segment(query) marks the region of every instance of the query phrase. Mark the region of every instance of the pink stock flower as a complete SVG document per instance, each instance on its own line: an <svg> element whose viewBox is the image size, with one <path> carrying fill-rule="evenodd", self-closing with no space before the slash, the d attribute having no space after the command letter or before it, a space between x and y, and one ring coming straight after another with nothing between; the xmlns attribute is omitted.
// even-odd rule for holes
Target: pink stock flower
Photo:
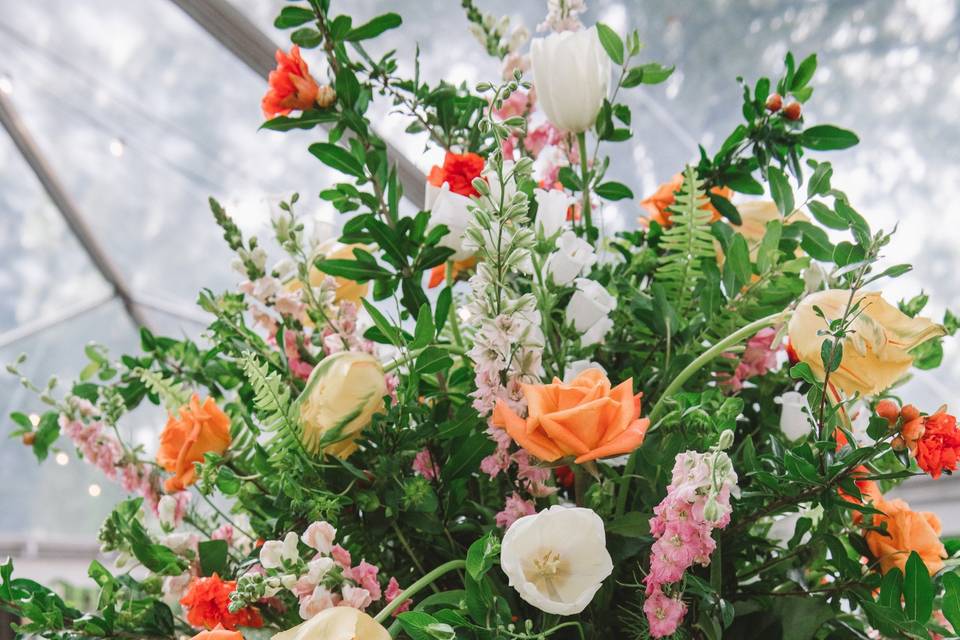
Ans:
<svg viewBox="0 0 960 640"><path fill-rule="evenodd" d="M352 580L365 590L369 595L372 601L377 601L382 597L381 588L377 579L379 568L362 560L360 564L348 570L344 570L343 575Z"/></svg>
<svg viewBox="0 0 960 640"><path fill-rule="evenodd" d="M401 595L403 591L395 577L391 577L384 593L387 603L392 603L395 599ZM407 599L393 612L392 616L395 617L399 614L409 610L412 604L412 599Z"/></svg>
<svg viewBox="0 0 960 640"><path fill-rule="evenodd" d="M524 145L527 150L532 156L537 157L545 147L557 145L563 141L563 136L562 132L549 122L545 122L529 132L524 140Z"/></svg>
<svg viewBox="0 0 960 640"><path fill-rule="evenodd" d="M505 120L512 117L523 116L529 111L532 106L530 98L526 91L518 90L511 93L510 97L503 101L501 108L494 111L495 115L501 120Z"/></svg>
<svg viewBox="0 0 960 640"><path fill-rule="evenodd" d="M346 549L339 545L335 545L330 549L330 554L334 561L344 570L349 570L351 565L351 555Z"/></svg>
<svg viewBox="0 0 960 640"><path fill-rule="evenodd" d="M679 599L666 596L661 590L657 589L653 594L648 596L644 605L644 611L649 622L651 636L657 638L673 635L686 613L686 605Z"/></svg>
<svg viewBox="0 0 960 640"><path fill-rule="evenodd" d="M533 501L523 499L515 492L506 499L504 510L496 514L495 519L496 525L506 530L519 518L537 513Z"/></svg>
<svg viewBox="0 0 960 640"><path fill-rule="evenodd" d="M289 330L284 332L284 350L291 373L304 380L308 379L313 369L311 364L302 360L300 354L297 343L297 333Z"/></svg>
<svg viewBox="0 0 960 640"><path fill-rule="evenodd" d="M532 497L545 497L551 495L557 491L557 487L547 486L547 481L551 479L552 474L550 469L531 464L529 455L526 451L522 450L513 454L512 459L517 465L518 469L517 476Z"/></svg>
<svg viewBox="0 0 960 640"><path fill-rule="evenodd" d="M425 448L417 453L412 464L413 471L428 480L435 480L439 475L439 469L432 458L429 450Z"/></svg>
<svg viewBox="0 0 960 640"><path fill-rule="evenodd" d="M211 533L211 539L216 540L222 540L226 541L228 545L232 545L235 535L234 528L228 524L224 524Z"/></svg>

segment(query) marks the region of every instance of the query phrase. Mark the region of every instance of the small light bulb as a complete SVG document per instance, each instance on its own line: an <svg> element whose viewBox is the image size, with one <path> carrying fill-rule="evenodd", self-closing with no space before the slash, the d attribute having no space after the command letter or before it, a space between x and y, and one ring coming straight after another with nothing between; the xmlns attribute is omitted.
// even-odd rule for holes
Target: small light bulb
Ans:
<svg viewBox="0 0 960 640"><path fill-rule="evenodd" d="M31 423L34 427L38 426L40 422L40 417L39 415L34 413L35 414L30 414L29 419Z"/></svg>
<svg viewBox="0 0 960 640"><path fill-rule="evenodd" d="M88 492L91 497L98 497L101 493L101 487L97 484L90 484L88 488Z"/></svg>
<svg viewBox="0 0 960 640"><path fill-rule="evenodd" d="M125 144L121 139L117 138L113 138L109 144L109 150L111 154L115 157L121 157L125 150Z"/></svg>
<svg viewBox="0 0 960 640"><path fill-rule="evenodd" d="M0 92L7 95L11 95L13 92L13 85L12 78L7 74L2 74L0 77Z"/></svg>
<svg viewBox="0 0 960 640"><path fill-rule="evenodd" d="M55 460L58 465L63 466L67 465L69 462L69 456L64 452L58 452L55 457Z"/></svg>

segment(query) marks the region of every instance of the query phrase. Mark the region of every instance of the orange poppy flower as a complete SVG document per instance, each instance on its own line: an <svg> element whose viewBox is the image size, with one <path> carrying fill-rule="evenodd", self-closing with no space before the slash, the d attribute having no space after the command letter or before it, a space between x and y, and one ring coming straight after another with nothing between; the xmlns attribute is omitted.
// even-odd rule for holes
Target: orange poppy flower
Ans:
<svg viewBox="0 0 960 640"><path fill-rule="evenodd" d="M629 453L641 445L650 421L640 417L640 394L633 395L631 378L612 388L607 376L598 368L590 368L583 371L569 385L556 379L550 384L525 384L521 386L528 405L528 417L524 420L500 399L495 406L492 418L492 425L505 429L515 442L532 454L545 461L553 461L565 456L576 456L576 463Z"/></svg>
<svg viewBox="0 0 960 640"><path fill-rule="evenodd" d="M215 453L221 456L230 445L231 439L229 430L230 420L210 397L201 402L195 393L188 404L180 408L179 417L171 414L160 436L160 446L157 456L157 463L167 471L176 474L166 480L164 487L167 492L181 491L196 481L195 463L202 462L206 453Z"/></svg>
<svg viewBox="0 0 960 640"><path fill-rule="evenodd" d="M307 63L301 58L299 46L294 45L288 54L278 49L275 55L278 67L268 75L269 88L262 100L261 105L264 116L270 118L281 115L288 115L291 111L310 109L316 101L319 91L318 82L310 75Z"/></svg>
<svg viewBox="0 0 960 640"><path fill-rule="evenodd" d="M457 154L447 150L443 166L434 166L428 176L429 185L440 188L446 181L451 192L466 196L475 196L479 195L472 183L474 179L478 178L483 171L485 162L483 158L477 154L469 152L462 154Z"/></svg>
<svg viewBox="0 0 960 640"><path fill-rule="evenodd" d="M253 607L246 607L234 613L229 611L230 595L236 588L236 581L223 581L215 572L212 576L196 578L191 582L185 595L180 601L187 611L187 622L197 628L214 629L218 627L233 631L239 626L250 627L261 627L263 622L258 610ZM207 636L208 640L230 640L226 637Z"/></svg>
<svg viewBox="0 0 960 640"><path fill-rule="evenodd" d="M676 202L676 194L680 192L683 182L683 175L678 173L670 181L659 186L657 190L650 196L641 201L641 206L645 208L650 214L646 220L641 217L641 221L654 220L664 227L670 226L671 212L667 209ZM710 192L730 200L733 194L732 189L725 187L714 187ZM712 212L711 223L721 219L721 215L711 203L707 202L700 208Z"/></svg>

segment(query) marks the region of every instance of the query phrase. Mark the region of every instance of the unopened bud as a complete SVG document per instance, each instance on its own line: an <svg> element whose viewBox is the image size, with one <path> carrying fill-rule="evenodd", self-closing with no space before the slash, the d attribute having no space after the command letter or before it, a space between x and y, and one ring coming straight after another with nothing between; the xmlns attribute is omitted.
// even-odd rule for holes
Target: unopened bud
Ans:
<svg viewBox="0 0 960 640"><path fill-rule="evenodd" d="M22 440L23 444L27 446L31 446L34 444L36 437L36 433L32 431L22 434Z"/></svg>
<svg viewBox="0 0 960 640"><path fill-rule="evenodd" d="M914 420L920 416L920 411L915 405L909 404L904 406L901 410L900 414L904 422L909 422Z"/></svg>
<svg viewBox="0 0 960 640"><path fill-rule="evenodd" d="M726 450L733 444L735 436L733 430L727 429L721 433L716 447L720 450Z"/></svg>
<svg viewBox="0 0 960 640"><path fill-rule="evenodd" d="M900 415L900 409L894 401L887 399L879 401L875 410L877 415L884 418L892 425L896 423Z"/></svg>
<svg viewBox="0 0 960 640"><path fill-rule="evenodd" d="M801 106L799 102L792 102L784 107L782 112L784 116L789 120L794 121L799 120L801 116Z"/></svg>
<svg viewBox="0 0 960 640"><path fill-rule="evenodd" d="M316 100L317 104L320 108L330 108L335 102L337 97L336 92L330 85L323 85L318 88Z"/></svg>
<svg viewBox="0 0 960 640"><path fill-rule="evenodd" d="M898 435L892 439L891 444L891 448L895 451L902 451L906 448L906 444L902 436Z"/></svg>
<svg viewBox="0 0 960 640"><path fill-rule="evenodd" d="M769 95L766 101L766 108L771 112L776 112L780 110L782 106L782 97L778 93L774 93Z"/></svg>
<svg viewBox="0 0 960 640"><path fill-rule="evenodd" d="M703 516L706 521L714 522L720 519L720 507L716 500L713 496L708 497L704 507Z"/></svg>

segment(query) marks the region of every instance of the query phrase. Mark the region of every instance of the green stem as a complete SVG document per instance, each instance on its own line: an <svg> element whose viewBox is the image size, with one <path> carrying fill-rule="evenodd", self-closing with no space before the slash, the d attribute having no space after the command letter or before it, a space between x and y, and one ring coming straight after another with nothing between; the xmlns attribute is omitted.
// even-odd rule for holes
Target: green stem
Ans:
<svg viewBox="0 0 960 640"><path fill-rule="evenodd" d="M589 482L590 478L588 473L579 465L573 464L574 479L575 503L577 507L584 507L586 494L589 487Z"/></svg>
<svg viewBox="0 0 960 640"><path fill-rule="evenodd" d="M586 132L581 132L577 134L581 167L582 207L582 213L585 226L586 236L588 241L592 241L593 237L592 212L591 214L590 199L589 172L586 141Z"/></svg>
<svg viewBox="0 0 960 640"><path fill-rule="evenodd" d="M658 421L667 406L666 401L682 388L685 382L708 363L726 351L731 347L752 336L762 329L775 324L785 318L787 312L781 311L748 324L718 342L704 352L687 366L676 376L657 401L648 415L651 424L649 431L654 430L658 425ZM629 488L629 478L634 474L638 459L637 450L630 454L630 457L622 475L624 479L619 489L616 512L618 516L624 514Z"/></svg>
<svg viewBox="0 0 960 640"><path fill-rule="evenodd" d="M425 350L430 346L446 350L457 355L466 356L466 350L460 346L452 344L434 344L423 348L411 350L408 354L401 356L387 364L384 368L384 372L388 373L414 360ZM451 312L455 315L455 309Z"/></svg>
<svg viewBox="0 0 960 640"><path fill-rule="evenodd" d="M451 571L466 568L466 561L457 559L449 561L437 567L416 581L379 612L374 618L375 622L382 623L407 600L411 598L424 588L434 583L438 578Z"/></svg>
<svg viewBox="0 0 960 640"><path fill-rule="evenodd" d="M451 329L454 339L455 344L459 347L463 348L463 342L460 330L458 316L456 308L451 308L449 314ZM448 261L446 267L446 285L452 287L454 282L453 271L453 261Z"/></svg>

